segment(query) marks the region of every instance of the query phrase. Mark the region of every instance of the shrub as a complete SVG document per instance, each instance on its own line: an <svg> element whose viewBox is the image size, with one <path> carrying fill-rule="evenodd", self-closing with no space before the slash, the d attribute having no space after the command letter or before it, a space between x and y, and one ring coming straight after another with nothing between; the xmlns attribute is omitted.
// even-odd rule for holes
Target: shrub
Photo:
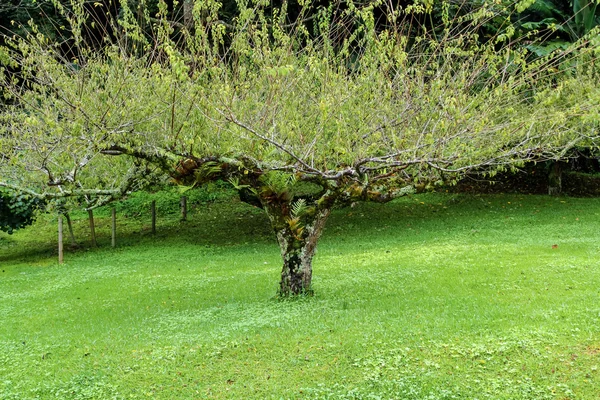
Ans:
<svg viewBox="0 0 600 400"><path fill-rule="evenodd" d="M115 203L115 207L117 212L128 217L132 217L141 215L149 210L152 200L156 201L156 206L161 214L178 214L180 211L180 197L186 195L188 208L191 209L207 203L229 198L233 196L234 192L228 184L224 182L219 181L183 191L181 187L173 186L162 187L154 191L141 191L132 193L125 199Z"/></svg>
<svg viewBox="0 0 600 400"><path fill-rule="evenodd" d="M0 189L0 230L12 234L14 230L28 226L35 220L36 212L43 204L42 200L23 194L19 194L9 191Z"/></svg>

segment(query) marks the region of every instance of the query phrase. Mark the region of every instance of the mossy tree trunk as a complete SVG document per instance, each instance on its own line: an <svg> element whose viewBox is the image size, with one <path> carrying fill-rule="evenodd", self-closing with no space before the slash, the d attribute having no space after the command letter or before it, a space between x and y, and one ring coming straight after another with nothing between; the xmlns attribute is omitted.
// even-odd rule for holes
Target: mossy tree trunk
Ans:
<svg viewBox="0 0 600 400"><path fill-rule="evenodd" d="M320 208L312 207L301 217L293 214L290 210L292 204L265 204L265 209L275 232L280 248L283 263L279 291L279 296L284 297L311 293L312 275L312 261L316 251L318 241L323 231L327 219L331 211L331 207Z"/></svg>

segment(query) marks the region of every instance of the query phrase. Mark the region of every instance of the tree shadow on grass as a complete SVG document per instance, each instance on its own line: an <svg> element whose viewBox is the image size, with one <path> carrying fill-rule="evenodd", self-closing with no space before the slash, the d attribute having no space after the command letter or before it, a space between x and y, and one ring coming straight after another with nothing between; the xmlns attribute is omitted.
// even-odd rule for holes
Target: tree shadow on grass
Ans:
<svg viewBox="0 0 600 400"><path fill-rule="evenodd" d="M490 217L490 209L503 210L502 205L514 198L524 198L525 213L549 201L547 197L538 197L511 195L477 196L433 193L406 197L387 204L360 203L355 206L336 210L328 221L322 241L329 243L340 241L375 243L387 239L391 235L402 238L405 243L423 239L417 233L432 231L439 235L441 231L471 230L474 222L481 223ZM158 215L156 234L152 235L150 217L131 219L121 217L117 219L117 250L144 244L161 247L193 245L216 248L228 248L245 245L277 245L267 217L263 211L238 201L230 201L211 203L188 217L188 221L180 222L177 215ZM17 233L12 237L1 239L10 241L3 245L0 240L0 263L33 262L57 256L57 249L55 221L47 218L37 222L31 227ZM75 235L78 240L79 248L72 249L65 238L65 254L80 254L90 251L112 251L110 230L111 222L110 217L96 217L96 233L99 247L95 249L90 246L88 220L78 219L74 221Z"/></svg>
<svg viewBox="0 0 600 400"><path fill-rule="evenodd" d="M155 247L164 247L185 245L219 247L228 247L244 244L276 244L275 238L272 234L267 217L262 211L241 203L228 201L212 204L194 214L190 214L187 221L180 221L177 215L158 215L156 233L151 233L151 222L149 218L135 218L131 219L117 216L117 225L116 250L149 244ZM51 216L42 216L35 224L28 228L17 232L11 237L2 237L0 243L0 263L33 263L58 256L56 225ZM95 220L96 239L98 244L97 249L91 246L88 220L84 218L72 220L77 247L70 246L66 231L64 242L65 255L91 252L112 251L111 244L111 217L97 216Z"/></svg>
<svg viewBox="0 0 600 400"><path fill-rule="evenodd" d="M33 262L53 256L57 256L58 252L56 245L44 242L34 244L32 243L27 243L26 245L18 244L13 242L7 245L9 246L4 245L0 246L0 264L21 263ZM0 242L6 240L3 237Z"/></svg>

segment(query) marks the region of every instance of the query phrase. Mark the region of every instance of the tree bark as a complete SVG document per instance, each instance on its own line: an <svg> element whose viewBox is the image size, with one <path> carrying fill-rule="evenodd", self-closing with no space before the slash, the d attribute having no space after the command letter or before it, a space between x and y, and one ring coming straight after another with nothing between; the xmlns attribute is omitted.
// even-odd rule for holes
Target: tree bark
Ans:
<svg viewBox="0 0 600 400"><path fill-rule="evenodd" d="M151 230L152 234L156 234L156 201L154 200L152 200L151 205Z"/></svg>
<svg viewBox="0 0 600 400"><path fill-rule="evenodd" d="M71 246L73 248L77 247L77 244L74 235L73 227L72 226L72 222L68 213L64 213L64 214L67 224L69 235Z"/></svg>
<svg viewBox="0 0 600 400"><path fill-rule="evenodd" d="M184 26L191 32L194 26L193 14L194 0L184 0L183 3L183 14Z"/></svg>
<svg viewBox="0 0 600 400"><path fill-rule="evenodd" d="M314 214L303 216L300 223L300 218L296 218L284 212L286 207L278 208L271 205L265 208L275 231L279 245L283 262L279 292L279 296L284 297L311 293L312 273L312 260L315 254L318 241L323 231L327 219L330 213L330 208L316 210Z"/></svg>
<svg viewBox="0 0 600 400"><path fill-rule="evenodd" d="M116 209L113 207L111 211L111 217L112 222L111 227L111 245L114 249L116 246Z"/></svg>
<svg viewBox="0 0 600 400"><path fill-rule="evenodd" d="M553 161L550 170L548 178L549 178L548 193L551 196L557 196L561 194L562 190L562 164L558 161Z"/></svg>
<svg viewBox="0 0 600 400"><path fill-rule="evenodd" d="M93 214L93 210L89 209L88 212L88 217L90 229L91 237L91 243L92 247L97 247L97 244L95 230L95 226Z"/></svg>
<svg viewBox="0 0 600 400"><path fill-rule="evenodd" d="M180 199L181 219L181 221L186 221L187 219L187 198L186 196L182 196Z"/></svg>
<svg viewBox="0 0 600 400"><path fill-rule="evenodd" d="M62 214L59 213L58 216L58 262L59 264L63 264L64 260L63 245L63 223Z"/></svg>

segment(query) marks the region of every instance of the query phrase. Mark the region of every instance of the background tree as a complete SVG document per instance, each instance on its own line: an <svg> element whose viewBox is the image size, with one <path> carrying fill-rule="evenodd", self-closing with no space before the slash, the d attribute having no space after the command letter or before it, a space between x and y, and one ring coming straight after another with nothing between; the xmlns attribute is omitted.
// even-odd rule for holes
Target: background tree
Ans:
<svg viewBox="0 0 600 400"><path fill-rule="evenodd" d="M516 12L511 19L515 22L515 35L525 37L539 39L532 42L527 41L524 47L536 57L545 57L553 52L562 51L571 47L574 43L598 40L598 32L594 29L600 22L600 9L596 0L577 0L568 2L553 0L536 0L516 2ZM560 195L562 190L563 169L569 164L559 161L547 162L548 178L548 194L553 195ZM595 148L583 144L569 152L569 158L578 160L578 164L589 164L589 157L595 155Z"/></svg>
<svg viewBox="0 0 600 400"><path fill-rule="evenodd" d="M489 173L523 164L526 160L562 157L566 150L582 140L596 140L599 96L594 44L588 42L567 52L532 61L520 46L492 41L480 43L478 29L497 14L488 4L456 19L445 13L435 35L426 30L417 36L403 20L428 12L422 5L387 11L387 29L375 23L378 3L322 8L315 14L310 31L302 18L289 25L286 4L276 11L263 1L238 6L239 14L233 25L220 23L218 2L198 1L193 7L193 26L174 35L174 26L165 16L169 6L161 1L153 36L147 36L147 25L125 15L117 22L124 36L100 49L82 46L76 67L63 57L55 44L38 34L11 42L4 50L5 65L19 64L19 75L5 67L2 77L2 88L15 102L2 113L0 186L21 190L41 198L88 195L101 204L137 186L148 168L159 168L178 182L191 187L215 179L229 180L244 201L265 209L280 245L283 264L279 293L284 296L310 291L314 251L332 208L358 201L385 202L402 195L441 184L451 183L467 172Z"/></svg>
<svg viewBox="0 0 600 400"><path fill-rule="evenodd" d="M38 198L16 193L12 193L9 191L0 189L0 230L12 234L14 230L26 227L35 221L36 211L43 206L43 202Z"/></svg>

